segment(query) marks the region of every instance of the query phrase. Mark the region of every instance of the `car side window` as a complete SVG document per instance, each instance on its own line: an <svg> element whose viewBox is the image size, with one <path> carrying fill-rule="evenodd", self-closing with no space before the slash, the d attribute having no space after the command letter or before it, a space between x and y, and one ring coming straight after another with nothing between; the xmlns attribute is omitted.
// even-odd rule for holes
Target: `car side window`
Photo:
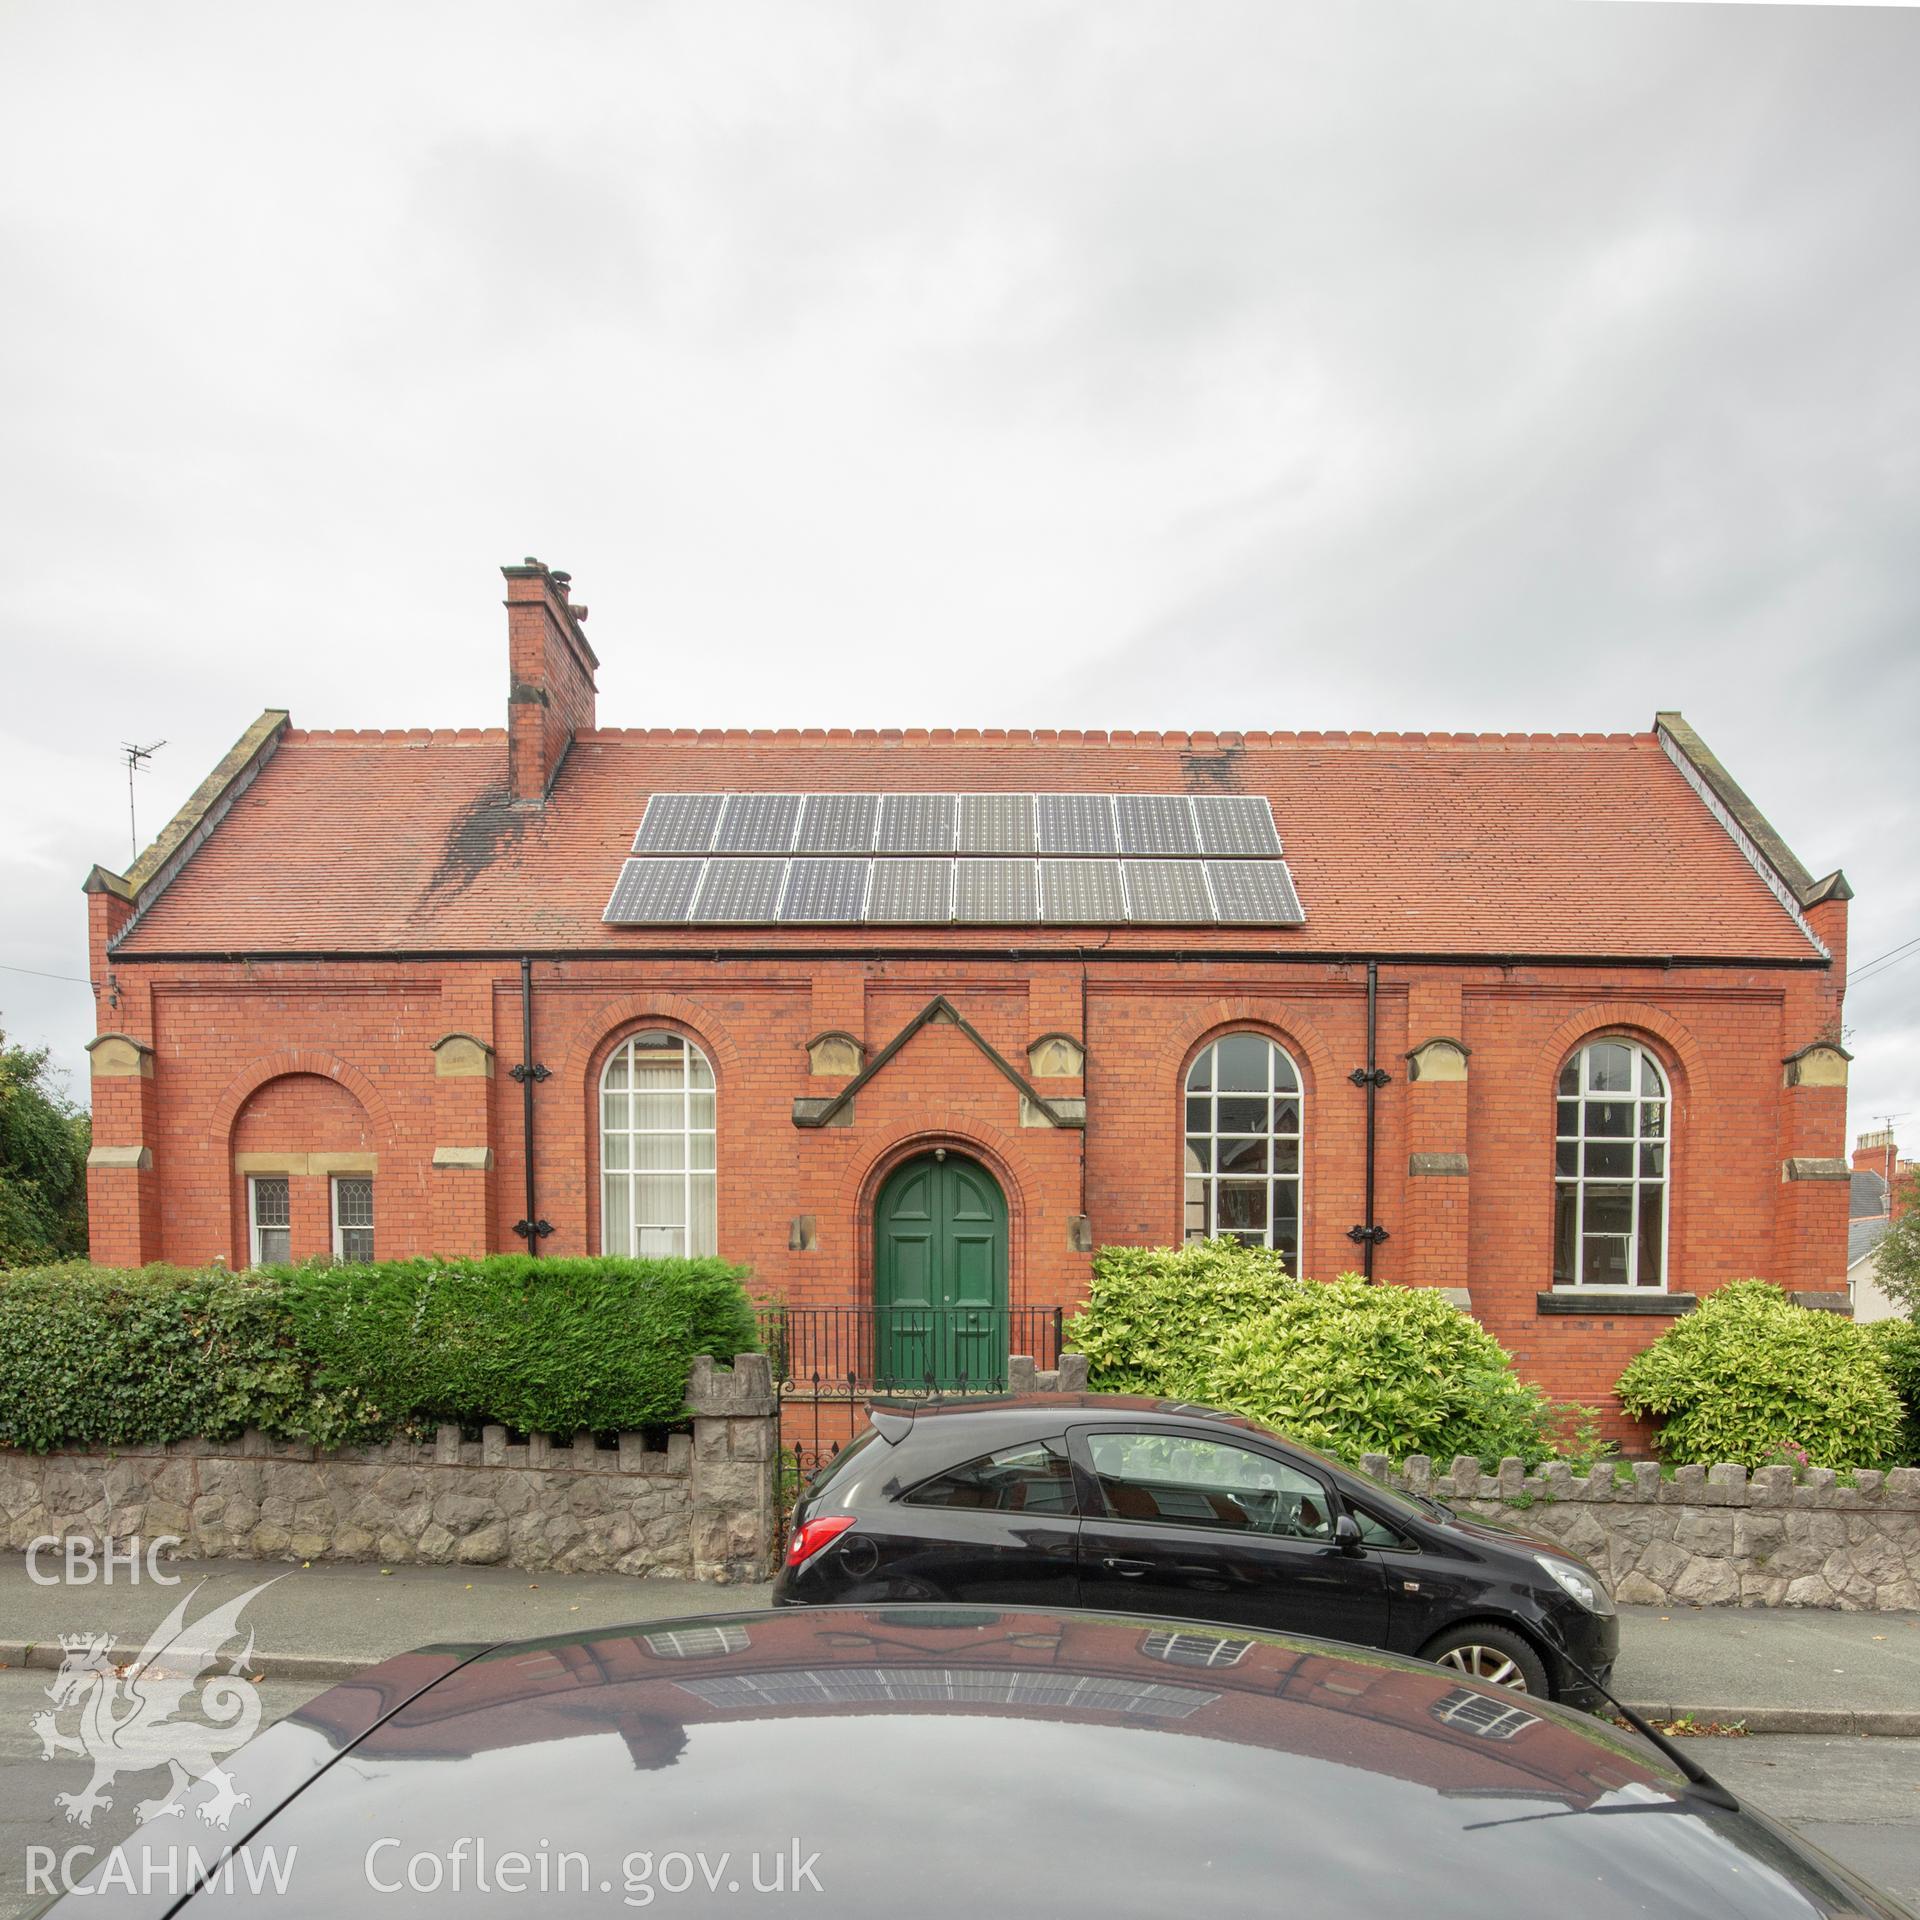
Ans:
<svg viewBox="0 0 1920 1920"><path fill-rule="evenodd" d="M997 1511L1072 1515L1077 1510L1070 1465L1065 1455L1041 1441L998 1450L952 1468L920 1484L904 1497L907 1504Z"/></svg>
<svg viewBox="0 0 1920 1920"><path fill-rule="evenodd" d="M1266 1455L1230 1443L1161 1432L1112 1431L1089 1434L1087 1444L1093 1469L1109 1513L1121 1519L1250 1531L1285 1538L1328 1541L1334 1534L1330 1498L1320 1482Z"/></svg>
<svg viewBox="0 0 1920 1920"><path fill-rule="evenodd" d="M1367 1546L1384 1549L1408 1549L1412 1543L1395 1529L1362 1508L1350 1504L1348 1510L1358 1525L1362 1543Z"/></svg>

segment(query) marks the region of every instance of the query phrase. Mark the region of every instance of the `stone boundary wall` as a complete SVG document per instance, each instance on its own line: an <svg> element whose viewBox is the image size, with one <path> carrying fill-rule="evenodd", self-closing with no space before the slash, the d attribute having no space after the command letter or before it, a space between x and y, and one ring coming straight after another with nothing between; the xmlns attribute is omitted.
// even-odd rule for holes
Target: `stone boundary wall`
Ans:
<svg viewBox="0 0 1920 1920"><path fill-rule="evenodd" d="M649 1450L639 1434L620 1434L617 1449L602 1449L585 1433L566 1445L539 1434L512 1445L501 1426L487 1426L478 1441L464 1440L458 1426L441 1426L432 1444L395 1443L334 1451L270 1440L254 1429L233 1441L28 1452L0 1449L0 1535L16 1551L43 1537L128 1541L178 1536L180 1558L492 1565L564 1572L607 1572L732 1582L768 1578L775 1547L778 1410L766 1355L742 1354L730 1370L696 1357L687 1392L693 1432L669 1436L665 1450Z"/></svg>
<svg viewBox="0 0 1920 1920"><path fill-rule="evenodd" d="M1790 1467L1682 1466L1666 1479L1656 1463L1636 1463L1625 1481L1612 1461L1581 1477L1562 1462L1529 1471L1512 1457L1488 1472L1477 1458L1459 1455L1440 1472L1427 1456L1411 1456L1397 1472L1383 1455L1367 1455L1360 1470L1387 1485L1447 1501L1467 1512L1510 1521L1581 1556L1604 1576L1621 1604L1811 1607L1854 1611L1920 1609L1920 1468L1854 1472L1845 1486L1831 1469L1809 1469L1798 1481ZM1010 1363L1010 1388L1017 1392L1086 1390L1085 1356L1062 1354L1057 1371L1038 1372L1030 1359Z"/></svg>

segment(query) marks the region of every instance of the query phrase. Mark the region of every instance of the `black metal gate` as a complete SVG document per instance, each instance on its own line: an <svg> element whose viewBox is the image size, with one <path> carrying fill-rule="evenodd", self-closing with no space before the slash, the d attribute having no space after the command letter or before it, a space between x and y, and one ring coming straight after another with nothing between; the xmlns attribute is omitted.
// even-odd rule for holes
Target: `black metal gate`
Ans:
<svg viewBox="0 0 1920 1920"><path fill-rule="evenodd" d="M770 1358L781 1423L779 1535L784 1540L791 1510L805 1484L861 1430L865 1409L874 1402L946 1400L1006 1393L1010 1354L1029 1356L1041 1370L1058 1366L1065 1309L1058 1307L865 1306L768 1306L758 1316L761 1345Z"/></svg>

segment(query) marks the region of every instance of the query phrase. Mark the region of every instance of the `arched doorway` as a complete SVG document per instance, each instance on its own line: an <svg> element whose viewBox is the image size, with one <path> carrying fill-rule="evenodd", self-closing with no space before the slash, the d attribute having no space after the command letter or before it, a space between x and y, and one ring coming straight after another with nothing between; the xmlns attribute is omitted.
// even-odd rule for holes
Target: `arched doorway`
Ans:
<svg viewBox="0 0 1920 1920"><path fill-rule="evenodd" d="M874 1237L875 1385L903 1390L976 1387L1004 1382L1008 1352L1007 1205L998 1183L979 1162L943 1149L914 1158L895 1169L882 1186L875 1202Z"/></svg>

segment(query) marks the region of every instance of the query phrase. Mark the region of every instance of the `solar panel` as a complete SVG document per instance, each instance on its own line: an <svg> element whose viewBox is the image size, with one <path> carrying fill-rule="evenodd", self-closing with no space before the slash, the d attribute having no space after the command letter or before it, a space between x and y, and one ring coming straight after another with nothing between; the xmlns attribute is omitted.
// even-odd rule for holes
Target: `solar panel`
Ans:
<svg viewBox="0 0 1920 1920"><path fill-rule="evenodd" d="M631 849L637 853L703 853L709 850L725 797L724 793L658 793L651 795Z"/></svg>
<svg viewBox="0 0 1920 1920"><path fill-rule="evenodd" d="M1197 817L1201 850L1208 855L1244 856L1277 855L1283 850L1273 821L1270 803L1264 796L1196 796L1191 804Z"/></svg>
<svg viewBox="0 0 1920 1920"><path fill-rule="evenodd" d="M1115 796L1121 852L1134 855L1189 856L1199 851L1189 806L1184 796L1128 793Z"/></svg>
<svg viewBox="0 0 1920 1920"><path fill-rule="evenodd" d="M961 858L957 863L954 916L957 921L984 924L1021 924L1034 922L1038 917L1038 890L1035 863L1029 858Z"/></svg>
<svg viewBox="0 0 1920 1920"><path fill-rule="evenodd" d="M621 924L675 924L684 922L705 862L697 858L654 858L626 860L602 919Z"/></svg>
<svg viewBox="0 0 1920 1920"><path fill-rule="evenodd" d="M873 850L880 796L872 794L835 793L806 795L796 846L799 851L811 853L869 853Z"/></svg>
<svg viewBox="0 0 1920 1920"><path fill-rule="evenodd" d="M1206 866L1221 922L1240 924L1300 924L1305 917L1284 860L1237 860L1208 862Z"/></svg>
<svg viewBox="0 0 1920 1920"><path fill-rule="evenodd" d="M781 902L779 918L784 922L857 923L861 920L870 863L863 858L826 857L800 858L791 861L786 890Z"/></svg>
<svg viewBox="0 0 1920 1920"><path fill-rule="evenodd" d="M765 923L774 921L788 864L784 859L736 858L711 860L689 920L698 923Z"/></svg>
<svg viewBox="0 0 1920 1920"><path fill-rule="evenodd" d="M865 916L869 922L946 923L951 917L951 898L954 861L946 858L897 858L875 860Z"/></svg>
<svg viewBox="0 0 1920 1920"><path fill-rule="evenodd" d="M1117 850L1110 799L1104 794L1043 794L1038 797L1039 851L1047 855L1112 854Z"/></svg>
<svg viewBox="0 0 1920 1920"><path fill-rule="evenodd" d="M713 846L716 852L745 853L786 853L792 847L801 796L793 793L734 793L728 794L726 808Z"/></svg>
<svg viewBox="0 0 1920 1920"><path fill-rule="evenodd" d="M1123 863L1132 921L1167 924L1206 924L1214 919L1201 862L1173 860L1142 860Z"/></svg>
<svg viewBox="0 0 1920 1920"><path fill-rule="evenodd" d="M955 847L955 796L950 793L891 793L883 796L878 850L889 854L952 853Z"/></svg>
<svg viewBox="0 0 1920 1920"><path fill-rule="evenodd" d="M1080 924L1124 923L1127 917L1125 893L1117 860L1044 860L1040 862L1042 918L1049 923Z"/></svg>
<svg viewBox="0 0 1920 1920"><path fill-rule="evenodd" d="M964 854L1032 854L1035 846L1034 808L1031 794L964 794L959 796L959 850Z"/></svg>

